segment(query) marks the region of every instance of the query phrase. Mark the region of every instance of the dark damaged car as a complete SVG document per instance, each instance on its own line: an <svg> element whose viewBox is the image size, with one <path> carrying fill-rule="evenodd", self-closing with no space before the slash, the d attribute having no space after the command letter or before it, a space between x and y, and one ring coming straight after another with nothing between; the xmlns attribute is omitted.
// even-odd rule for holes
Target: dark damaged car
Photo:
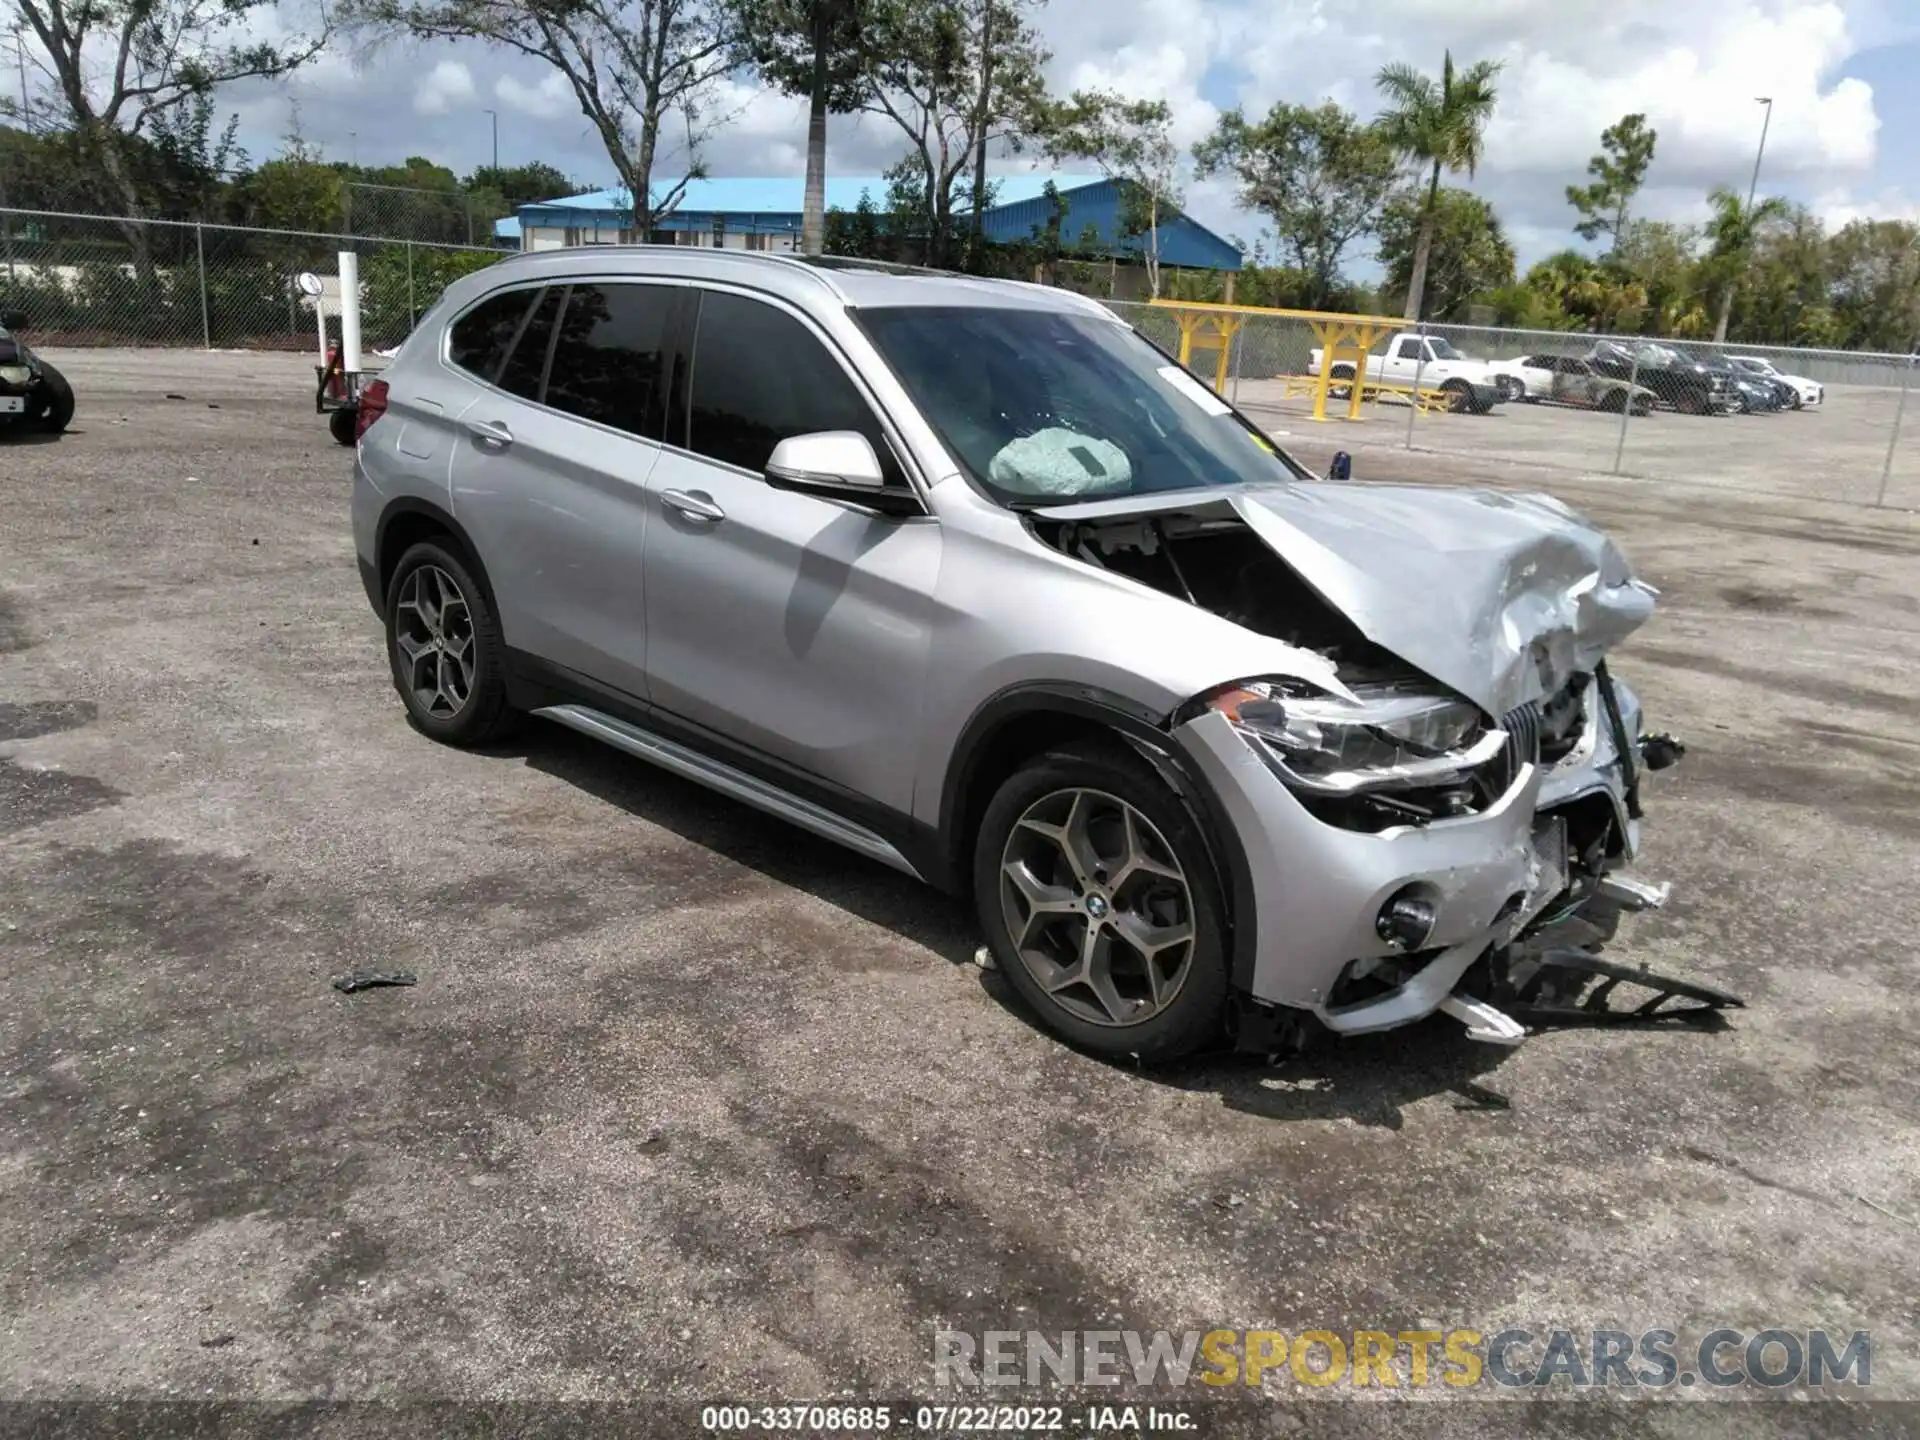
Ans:
<svg viewBox="0 0 1920 1440"><path fill-rule="evenodd" d="M8 312L0 316L0 434L27 430L56 433L65 429L73 417L75 402L74 392L62 372L34 353L19 336L27 321L21 312Z"/></svg>
<svg viewBox="0 0 1920 1440"><path fill-rule="evenodd" d="M484 744L527 713L570 727L972 901L994 962L1049 1027L1093 1052L1161 1061L1224 1039L1270 1053L1314 1032L1378 1032L1445 1011L1483 1041L1518 1042L1526 1018L1592 1002L1622 982L1594 952L1623 914L1659 903L1665 892L1626 875L1639 849L1644 773L1678 757L1676 742L1644 733L1640 702L1607 659L1651 614L1655 596L1604 534L1547 496L1320 481L1146 340L1090 300L1033 286L775 257L644 248L520 256L452 284L363 402L353 506L356 545L401 700L420 731L450 744ZM1653 1000L1731 996L1662 981Z"/></svg>

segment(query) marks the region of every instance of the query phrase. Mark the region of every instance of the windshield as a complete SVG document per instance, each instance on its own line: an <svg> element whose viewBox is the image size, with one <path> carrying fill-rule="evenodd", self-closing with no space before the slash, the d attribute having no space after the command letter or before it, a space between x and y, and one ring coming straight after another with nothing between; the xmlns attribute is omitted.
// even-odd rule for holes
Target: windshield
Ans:
<svg viewBox="0 0 1920 1440"><path fill-rule="evenodd" d="M1056 312L966 307L903 307L862 312L860 320L930 424L976 482L1002 503L1016 506L1224 486L1272 484L1309 478L1205 386L1131 331L1116 322Z"/></svg>
<svg viewBox="0 0 1920 1440"><path fill-rule="evenodd" d="M1438 360L1464 360L1468 358L1450 344L1447 340L1437 337L1430 337L1431 357Z"/></svg>
<svg viewBox="0 0 1920 1440"><path fill-rule="evenodd" d="M1765 375L1771 373L1771 367L1766 361L1745 357L1734 357L1733 363L1742 369L1760 375Z"/></svg>

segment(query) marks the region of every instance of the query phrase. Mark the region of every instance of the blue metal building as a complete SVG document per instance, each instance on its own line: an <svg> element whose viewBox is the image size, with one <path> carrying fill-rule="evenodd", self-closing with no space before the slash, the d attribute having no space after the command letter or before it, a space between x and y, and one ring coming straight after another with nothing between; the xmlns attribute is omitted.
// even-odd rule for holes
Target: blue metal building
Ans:
<svg viewBox="0 0 1920 1440"><path fill-rule="evenodd" d="M782 251L798 249L805 182L799 178L731 177L690 181L676 209L658 224L656 238L671 243ZM1139 258L1145 247L1145 236L1120 237L1121 197L1113 183L1097 177L1025 174L995 177L995 205L985 214L983 230L994 241L1015 242L1043 232L1053 212L1044 188L1051 179L1067 209L1061 224L1062 241L1072 246L1093 232L1086 254L1125 261ZM603 190L521 206L516 216L496 223L496 241L531 250L577 245L630 243L635 237L625 191ZM1237 246L1174 210L1161 216L1159 249L1163 266L1238 271L1243 261ZM884 205L888 186L881 177L832 177L827 182L827 209L853 211L865 196L876 206Z"/></svg>

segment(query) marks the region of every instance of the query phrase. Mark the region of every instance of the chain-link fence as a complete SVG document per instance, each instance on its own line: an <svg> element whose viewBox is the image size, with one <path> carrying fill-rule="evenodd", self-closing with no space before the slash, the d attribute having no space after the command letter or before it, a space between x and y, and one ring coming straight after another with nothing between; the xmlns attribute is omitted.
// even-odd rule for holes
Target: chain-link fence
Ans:
<svg viewBox="0 0 1920 1440"><path fill-rule="evenodd" d="M1109 306L1170 353L1179 354L1185 329L1189 369L1268 425L1361 452L1368 446L1388 445L1481 459L1912 509L1920 508L1920 397L1914 397L1917 357L1437 324L1402 327L1386 320L1357 335L1353 324L1275 311L1207 312L1111 301ZM1355 341L1371 339L1357 420L1344 382L1318 397L1318 348L1331 336L1343 347L1337 381L1349 382L1357 369Z"/></svg>
<svg viewBox="0 0 1920 1440"><path fill-rule="evenodd" d="M207 348L300 349L318 346L313 302L294 283L303 271L334 277L339 250L351 247L359 257L363 338L369 350L397 345L451 280L504 258L498 249L211 225L0 209L0 309L25 313L35 345L50 349L81 346L198 346ZM329 313L337 313L337 288L323 301Z"/></svg>
<svg viewBox="0 0 1920 1440"><path fill-rule="evenodd" d="M502 206L497 196L490 199L467 192L374 184L355 181L342 186L342 231L351 235L406 239L425 243L485 246L494 244L494 225Z"/></svg>

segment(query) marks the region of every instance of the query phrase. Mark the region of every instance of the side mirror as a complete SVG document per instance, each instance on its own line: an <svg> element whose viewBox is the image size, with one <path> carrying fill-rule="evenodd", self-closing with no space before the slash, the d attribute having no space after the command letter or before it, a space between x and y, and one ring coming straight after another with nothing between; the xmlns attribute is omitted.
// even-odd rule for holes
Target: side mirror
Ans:
<svg viewBox="0 0 1920 1440"><path fill-rule="evenodd" d="M918 498L911 491L887 484L878 457L866 436L854 431L827 431L788 437L777 444L766 465L765 474L770 487L846 501L888 514L921 514Z"/></svg>
<svg viewBox="0 0 1920 1440"><path fill-rule="evenodd" d="M1336 481L1345 481L1351 479L1351 458L1348 452L1340 451L1335 454L1331 462L1327 478Z"/></svg>
<svg viewBox="0 0 1920 1440"><path fill-rule="evenodd" d="M28 319L24 312L17 310L0 311L0 327L10 331L23 330L28 327Z"/></svg>

